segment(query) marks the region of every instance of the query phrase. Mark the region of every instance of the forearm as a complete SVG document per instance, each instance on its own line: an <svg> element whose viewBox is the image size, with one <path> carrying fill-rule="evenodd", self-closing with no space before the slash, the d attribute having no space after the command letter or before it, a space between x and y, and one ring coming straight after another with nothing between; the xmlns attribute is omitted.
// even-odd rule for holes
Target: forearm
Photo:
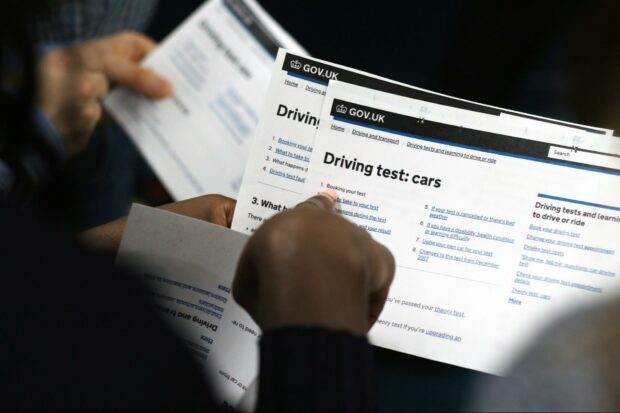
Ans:
<svg viewBox="0 0 620 413"><path fill-rule="evenodd" d="M115 254L120 246L120 245L127 220L127 218L123 218L98 226L82 232L77 235L78 242L87 249L97 252L109 254Z"/></svg>
<svg viewBox="0 0 620 413"><path fill-rule="evenodd" d="M230 227L235 206L235 201L229 198L218 195L206 195L186 200L164 205L158 207L159 209L209 222L218 225ZM127 221L127 218L122 218L115 221L84 231L77 235L77 239L84 247L97 252L115 255L120 245Z"/></svg>

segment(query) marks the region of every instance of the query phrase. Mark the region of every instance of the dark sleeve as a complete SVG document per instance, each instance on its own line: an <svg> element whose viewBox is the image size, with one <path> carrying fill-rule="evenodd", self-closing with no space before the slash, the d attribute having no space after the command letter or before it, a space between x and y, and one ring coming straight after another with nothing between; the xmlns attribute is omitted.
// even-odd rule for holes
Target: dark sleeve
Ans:
<svg viewBox="0 0 620 413"><path fill-rule="evenodd" d="M206 411L214 409L210 392L198 367L183 346L151 309L149 298L144 289L132 276L115 270L109 262L81 251L63 233L31 218L21 219L15 213L8 219L0 213L0 249L2 256L0 276L2 298L0 302L0 411L36 411L40 410L69 411L160 411L175 410Z"/></svg>
<svg viewBox="0 0 620 413"><path fill-rule="evenodd" d="M373 376L371 350L366 338L355 336L346 332L328 330L321 328L286 328L265 333L260 342L260 366L258 411L368 411L374 409Z"/></svg>

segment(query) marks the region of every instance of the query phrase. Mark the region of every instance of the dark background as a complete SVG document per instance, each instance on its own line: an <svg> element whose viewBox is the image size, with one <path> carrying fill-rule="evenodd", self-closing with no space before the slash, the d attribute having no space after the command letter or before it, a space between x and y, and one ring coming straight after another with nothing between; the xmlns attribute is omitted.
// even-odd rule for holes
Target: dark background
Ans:
<svg viewBox="0 0 620 413"><path fill-rule="evenodd" d="M484 103L569 121L620 130L620 92L618 79L620 64L618 18L620 14L620 1L447 1L352 1L322 0L300 1L262 0L264 8L314 56L424 88ZM380 410L466 410L470 386L483 374L377 348L379 403ZM195 0L160 0L160 7L148 33L160 40L203 2Z"/></svg>
<svg viewBox="0 0 620 413"><path fill-rule="evenodd" d="M300 1L262 0L263 7L315 57L345 65L417 86L475 101L569 121L620 130L620 116L616 113L620 107L620 31L617 24L620 16L620 1L471 1L459 0L425 1L312 0ZM149 34L160 40L203 1L194 0L160 0L160 7Z"/></svg>

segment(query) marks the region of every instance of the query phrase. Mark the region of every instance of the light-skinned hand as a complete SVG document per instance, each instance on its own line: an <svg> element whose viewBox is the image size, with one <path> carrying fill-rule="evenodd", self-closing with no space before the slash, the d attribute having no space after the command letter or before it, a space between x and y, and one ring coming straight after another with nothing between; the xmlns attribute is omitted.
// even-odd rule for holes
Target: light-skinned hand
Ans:
<svg viewBox="0 0 620 413"><path fill-rule="evenodd" d="M69 156L73 156L85 148L95 127L101 119L103 110L101 100L108 92L113 85L123 85L149 98L160 99L169 96L172 92L171 84L150 70L141 67L140 63L156 45L154 41L143 35L131 32L123 33L85 42L76 46L58 49L44 55L38 63L38 102L60 135Z"/></svg>

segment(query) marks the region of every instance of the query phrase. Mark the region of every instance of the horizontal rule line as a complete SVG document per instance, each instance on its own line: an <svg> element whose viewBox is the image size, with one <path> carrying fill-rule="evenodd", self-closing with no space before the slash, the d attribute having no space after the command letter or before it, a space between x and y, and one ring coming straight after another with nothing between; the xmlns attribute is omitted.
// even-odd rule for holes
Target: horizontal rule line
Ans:
<svg viewBox="0 0 620 413"><path fill-rule="evenodd" d="M571 203L581 205L599 208L611 210L618 212L620 212L620 207L611 206L583 201L566 198L549 195L543 194L539 194L538 197L540 198L553 200Z"/></svg>

